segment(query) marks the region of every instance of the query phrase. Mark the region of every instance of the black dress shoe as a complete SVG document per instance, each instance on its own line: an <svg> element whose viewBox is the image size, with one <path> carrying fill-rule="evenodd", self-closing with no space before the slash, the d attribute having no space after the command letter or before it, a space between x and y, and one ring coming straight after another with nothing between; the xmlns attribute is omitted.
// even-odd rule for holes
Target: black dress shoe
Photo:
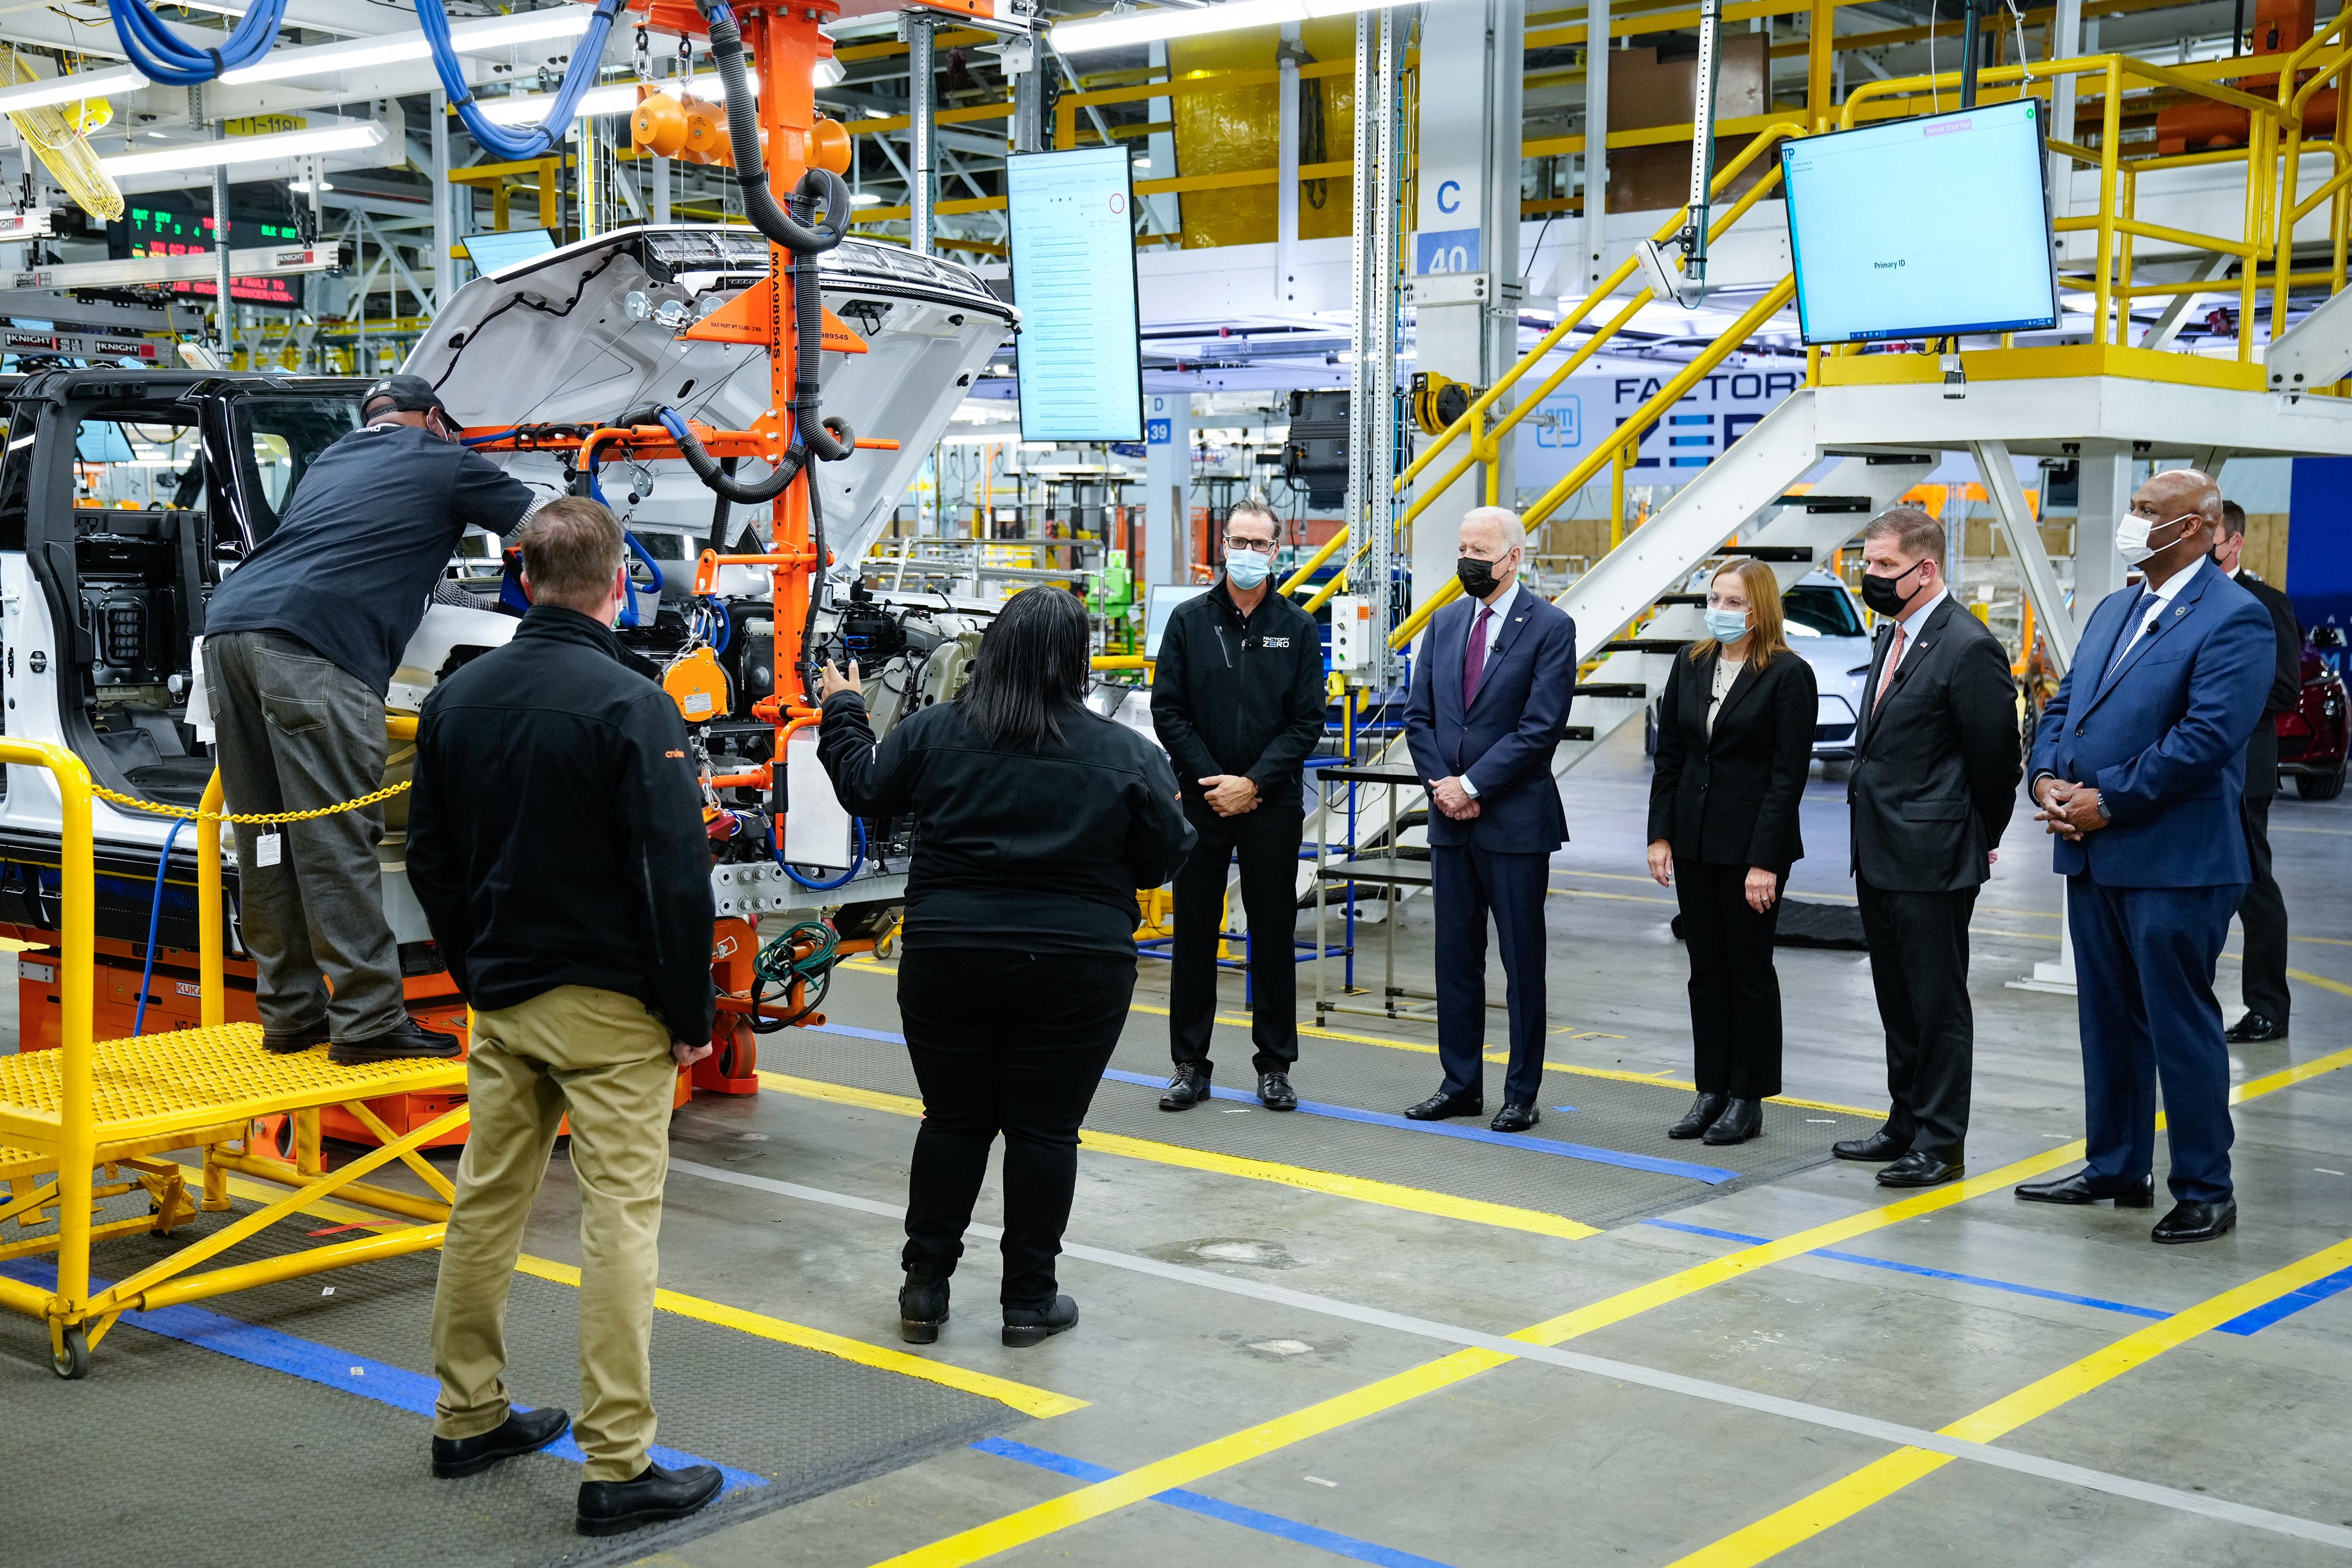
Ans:
<svg viewBox="0 0 2352 1568"><path fill-rule="evenodd" d="M2094 1177L2087 1167L2063 1178L2021 1184L2014 1188L2015 1197L2025 1201L2075 1206L2112 1200L2117 1208L2147 1208L2153 1206L2152 1176L2144 1176L2134 1182Z"/></svg>
<svg viewBox="0 0 2352 1568"><path fill-rule="evenodd" d="M1211 1098L1212 1071L1206 1063L1184 1063L1177 1067L1160 1102L1160 1108L1165 1111L1182 1111Z"/></svg>
<svg viewBox="0 0 2352 1568"><path fill-rule="evenodd" d="M329 1042L330 1037L327 1025L323 1019L314 1025L287 1031L272 1031L265 1029L262 1041L265 1051L273 1054L292 1054L300 1052Z"/></svg>
<svg viewBox="0 0 2352 1568"><path fill-rule="evenodd" d="M946 1279L922 1279L909 1270L898 1295L901 1338L906 1343L922 1344L936 1343L941 1327L950 1318L950 1281Z"/></svg>
<svg viewBox="0 0 2352 1568"><path fill-rule="evenodd" d="M1431 1121L1461 1116L1474 1117L1483 1114L1483 1096L1475 1093L1449 1095L1441 1092L1406 1109L1402 1113L1410 1120Z"/></svg>
<svg viewBox="0 0 2352 1568"><path fill-rule="evenodd" d="M1271 1111L1284 1112L1295 1110L1298 1103L1296 1093L1289 1082L1286 1071L1275 1071L1259 1073L1257 1093L1262 1104Z"/></svg>
<svg viewBox="0 0 2352 1568"><path fill-rule="evenodd" d="M684 1518L700 1510L721 1490L723 1474L715 1466L697 1465L671 1471L652 1463L633 1480L623 1482L584 1482L579 1488L576 1527L580 1534L591 1536L615 1535L656 1523Z"/></svg>
<svg viewBox="0 0 2352 1568"><path fill-rule="evenodd" d="M2170 1212L2151 1229L2151 1240L2160 1244L2179 1244L2215 1239L2236 1227L2237 1207L2232 1197L2215 1202L2183 1200L2176 1203Z"/></svg>
<svg viewBox="0 0 2352 1568"><path fill-rule="evenodd" d="M562 1437L571 1420L565 1411L552 1407L529 1411L512 1410L504 1423L489 1432L464 1439L432 1438L432 1474L438 1479L457 1479L475 1475L503 1460L541 1450Z"/></svg>
<svg viewBox="0 0 2352 1568"><path fill-rule="evenodd" d="M1759 1134L1761 1123L1760 1104L1757 1100L1731 1097L1727 1102L1721 1113L1705 1131L1702 1141L1708 1145L1721 1146L1740 1144Z"/></svg>
<svg viewBox="0 0 2352 1568"><path fill-rule="evenodd" d="M1528 1131L1540 1123L1540 1113L1533 1103L1507 1103L1490 1123L1491 1130L1500 1133L1517 1133Z"/></svg>
<svg viewBox="0 0 2352 1568"><path fill-rule="evenodd" d="M1667 1134L1672 1139L1685 1140L1699 1137L1716 1120L1723 1111L1727 1096L1722 1093L1700 1092L1682 1118L1669 1128Z"/></svg>
<svg viewBox="0 0 2352 1568"><path fill-rule="evenodd" d="M404 1019L398 1026L382 1034L359 1040L334 1042L330 1047L329 1061L337 1065L362 1065L392 1061L417 1059L453 1059L462 1055L463 1043L455 1036L424 1028L413 1019Z"/></svg>
<svg viewBox="0 0 2352 1568"><path fill-rule="evenodd" d="M2271 1042L2287 1039L2288 1025L2283 1020L2275 1020L2257 1012L2250 1011L2225 1032L2225 1040L2231 1043Z"/></svg>
<svg viewBox="0 0 2352 1568"><path fill-rule="evenodd" d="M1909 1152L1912 1140L1908 1137L1897 1138L1885 1128L1865 1138L1836 1141L1832 1145L1832 1152L1834 1157L1851 1161L1886 1163L1899 1159Z"/></svg>
<svg viewBox="0 0 2352 1568"><path fill-rule="evenodd" d="M1931 1187L1959 1179L1964 1176L1964 1165L1958 1161L1948 1162L1920 1151L1912 1151L1877 1172L1875 1179L1879 1185L1891 1187L1910 1188Z"/></svg>
<svg viewBox="0 0 2352 1568"><path fill-rule="evenodd" d="M1049 1306L1040 1309L1004 1308L1002 1343L1011 1347L1031 1346L1076 1326L1079 1314L1077 1304L1069 1295L1057 1295Z"/></svg>

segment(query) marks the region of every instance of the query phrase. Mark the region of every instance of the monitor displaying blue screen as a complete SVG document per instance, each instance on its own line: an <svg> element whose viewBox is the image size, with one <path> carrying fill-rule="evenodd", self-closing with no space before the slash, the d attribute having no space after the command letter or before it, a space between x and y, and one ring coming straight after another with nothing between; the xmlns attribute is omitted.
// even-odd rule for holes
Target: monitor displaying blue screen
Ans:
<svg viewBox="0 0 2352 1568"><path fill-rule="evenodd" d="M486 277L556 248L552 235L547 228L479 233L463 237L459 242L477 268Z"/></svg>
<svg viewBox="0 0 2352 1568"><path fill-rule="evenodd" d="M2057 324L2058 302L2046 191L2042 104L2024 99L1952 113L1902 120L1790 141L1781 152L1802 336L1807 344L2052 329Z"/></svg>
<svg viewBox="0 0 2352 1568"><path fill-rule="evenodd" d="M1134 202L1128 151L1122 146L1014 156L1006 162L1011 277L1022 317L1016 350L1021 431L1024 441L1139 442L1144 438L1134 254Z"/></svg>

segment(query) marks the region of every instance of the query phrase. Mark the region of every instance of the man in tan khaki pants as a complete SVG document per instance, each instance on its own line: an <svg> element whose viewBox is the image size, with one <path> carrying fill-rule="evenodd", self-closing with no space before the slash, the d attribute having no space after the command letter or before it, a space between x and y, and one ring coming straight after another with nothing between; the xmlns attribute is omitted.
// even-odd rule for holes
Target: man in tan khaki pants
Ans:
<svg viewBox="0 0 2352 1568"><path fill-rule="evenodd" d="M436 1476L460 1478L556 1441L569 1420L561 1409L518 1410L505 1387L504 1307L525 1224L566 1113L581 1202L580 1358L583 1403L575 1435L586 1462L576 1524L583 1534L609 1535L693 1513L719 1492L722 1476L709 1465L670 1471L646 1458L656 1431L648 1362L670 1113L678 1068L710 1053L713 1017L709 954L714 915L699 791L680 714L665 692L623 664L612 627L626 591L621 528L602 504L567 497L542 507L522 537L523 582L534 603L508 645L477 659L438 686L422 707L407 871L445 961L475 1008L467 1085L474 1113L440 1266L432 1333L440 1389L432 1450Z"/></svg>

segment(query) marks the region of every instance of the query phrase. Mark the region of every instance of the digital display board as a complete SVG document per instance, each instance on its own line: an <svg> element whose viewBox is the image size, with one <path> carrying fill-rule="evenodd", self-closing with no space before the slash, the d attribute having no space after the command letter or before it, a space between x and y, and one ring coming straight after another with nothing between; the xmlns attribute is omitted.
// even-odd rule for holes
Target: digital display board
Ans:
<svg viewBox="0 0 2352 1568"><path fill-rule="evenodd" d="M1013 156L1006 166L1012 282L1022 319L1015 347L1022 436L1025 441L1139 442L1144 438L1134 248L1134 201L1128 150L1118 146Z"/></svg>
<svg viewBox="0 0 2352 1568"><path fill-rule="evenodd" d="M208 255L214 251L214 219L209 198L170 190L127 197L123 219L108 224L109 256L115 259L156 256ZM299 243L300 235L282 197L274 191L249 203L230 200L231 248L254 248ZM302 275L232 278L231 298L238 302L293 308L303 305ZM179 281L165 286L175 293L209 298L217 292L214 279Z"/></svg>
<svg viewBox="0 0 2352 1568"><path fill-rule="evenodd" d="M1788 142L1781 153L1802 337L1807 344L2053 329L2058 322L2058 299L2048 206L2042 104L2031 98L1936 116L1890 122Z"/></svg>
<svg viewBox="0 0 2352 1568"><path fill-rule="evenodd" d="M484 232L462 237L459 243L478 270L487 276L555 249L554 240L549 228Z"/></svg>

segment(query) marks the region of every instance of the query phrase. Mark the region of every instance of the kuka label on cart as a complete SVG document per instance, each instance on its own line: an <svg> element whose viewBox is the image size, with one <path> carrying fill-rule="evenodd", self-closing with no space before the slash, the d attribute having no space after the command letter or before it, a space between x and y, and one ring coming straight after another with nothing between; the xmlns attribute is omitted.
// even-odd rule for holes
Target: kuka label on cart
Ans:
<svg viewBox="0 0 2352 1568"><path fill-rule="evenodd" d="M272 832L257 836L255 843L257 867L266 867L278 864L282 859L283 844L281 834Z"/></svg>

